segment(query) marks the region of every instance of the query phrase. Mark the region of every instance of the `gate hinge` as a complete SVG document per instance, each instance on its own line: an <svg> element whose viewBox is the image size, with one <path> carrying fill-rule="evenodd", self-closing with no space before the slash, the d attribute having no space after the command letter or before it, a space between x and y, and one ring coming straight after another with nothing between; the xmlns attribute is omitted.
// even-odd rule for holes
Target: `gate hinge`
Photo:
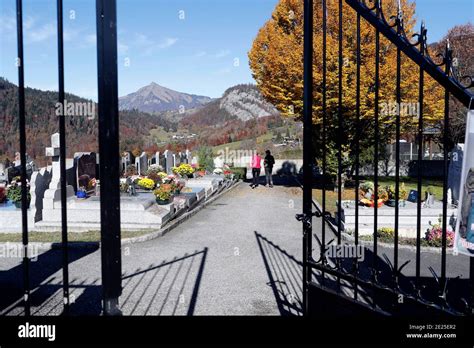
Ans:
<svg viewBox="0 0 474 348"><path fill-rule="evenodd" d="M304 227L308 229L312 227L310 222L312 217L321 217L321 213L317 212L313 212L310 214L306 214L304 213L295 215L296 220L300 221L301 223L302 221L305 226Z"/></svg>

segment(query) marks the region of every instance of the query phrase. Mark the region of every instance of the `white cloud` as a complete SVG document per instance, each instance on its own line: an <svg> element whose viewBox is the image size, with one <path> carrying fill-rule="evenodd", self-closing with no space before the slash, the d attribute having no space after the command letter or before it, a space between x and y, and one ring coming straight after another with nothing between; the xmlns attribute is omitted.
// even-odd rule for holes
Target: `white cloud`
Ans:
<svg viewBox="0 0 474 348"><path fill-rule="evenodd" d="M128 53L129 47L129 46L123 43L119 40L118 43L118 53L119 55L123 55L127 53Z"/></svg>
<svg viewBox="0 0 474 348"><path fill-rule="evenodd" d="M51 22L46 24L45 24L38 28L29 28L31 29L26 31L26 36L29 42L42 42L49 39L54 36L56 35L56 26Z"/></svg>
<svg viewBox="0 0 474 348"><path fill-rule="evenodd" d="M31 29L36 21L32 16L27 16L26 19L24 19L23 23L24 29L28 30Z"/></svg>
<svg viewBox="0 0 474 348"><path fill-rule="evenodd" d="M138 33L135 38L134 42L137 47L143 51L143 55L149 55L153 54L156 50L168 48L176 44L178 38L167 37L159 42L156 42L145 35Z"/></svg>
<svg viewBox="0 0 474 348"><path fill-rule="evenodd" d="M229 68L222 68L224 69L220 69L216 71L215 70L215 74L220 75L228 74L231 73L232 70Z"/></svg>
<svg viewBox="0 0 474 348"><path fill-rule="evenodd" d="M4 15L0 16L0 33L5 33L5 34L9 33L13 33L16 29L16 22L14 17L13 16L7 16Z"/></svg>
<svg viewBox="0 0 474 348"><path fill-rule="evenodd" d="M222 50L218 52L213 56L216 58L222 58L227 56L231 53L230 50L226 49L228 50Z"/></svg>
<svg viewBox="0 0 474 348"><path fill-rule="evenodd" d="M96 34L90 34L85 36L85 43L88 45L96 45Z"/></svg>
<svg viewBox="0 0 474 348"><path fill-rule="evenodd" d="M154 42L147 37L146 35L142 34L136 34L136 38L135 43L140 46L150 46L154 45Z"/></svg>
<svg viewBox="0 0 474 348"><path fill-rule="evenodd" d="M176 38L166 38L164 41L159 44L158 45L159 48L167 48L172 46L179 40Z"/></svg>

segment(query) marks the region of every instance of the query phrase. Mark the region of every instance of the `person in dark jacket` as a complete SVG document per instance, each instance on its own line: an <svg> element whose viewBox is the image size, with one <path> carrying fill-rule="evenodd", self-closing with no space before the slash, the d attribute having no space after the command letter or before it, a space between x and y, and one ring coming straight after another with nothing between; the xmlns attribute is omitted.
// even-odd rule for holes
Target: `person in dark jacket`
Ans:
<svg viewBox="0 0 474 348"><path fill-rule="evenodd" d="M266 155L264 159L264 164L266 179L266 184L270 186L268 187L273 187L272 173L274 164L275 164L275 160L273 156L271 154L270 150L266 150Z"/></svg>

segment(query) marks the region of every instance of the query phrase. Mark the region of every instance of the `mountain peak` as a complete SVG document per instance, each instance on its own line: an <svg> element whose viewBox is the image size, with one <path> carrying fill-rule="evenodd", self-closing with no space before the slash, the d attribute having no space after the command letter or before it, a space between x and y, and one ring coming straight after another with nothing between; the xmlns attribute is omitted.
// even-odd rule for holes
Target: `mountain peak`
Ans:
<svg viewBox="0 0 474 348"><path fill-rule="evenodd" d="M141 88L135 92L119 98L120 109L125 110L136 109L140 111L147 112L177 111L183 108L187 110L202 106L211 101L211 97L194 95L171 90L152 81L150 84Z"/></svg>

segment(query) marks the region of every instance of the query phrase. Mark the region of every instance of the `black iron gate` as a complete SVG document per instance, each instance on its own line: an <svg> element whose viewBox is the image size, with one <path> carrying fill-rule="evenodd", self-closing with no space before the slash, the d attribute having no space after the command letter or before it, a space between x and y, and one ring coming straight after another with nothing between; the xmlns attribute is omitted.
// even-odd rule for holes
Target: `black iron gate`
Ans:
<svg viewBox="0 0 474 348"><path fill-rule="evenodd" d="M303 272L304 310L307 315L348 316L436 315L474 315L474 257L469 258L469 275L467 281L462 284L468 288L467 296L461 300L461 306L452 305L447 295L450 289L460 285L447 275L447 184L449 157L448 151L449 97L453 96L469 110L474 109L474 96L469 89L474 86L472 77L459 76L453 64L453 55L448 42L440 58L441 62L437 64L429 55L424 23L413 37L417 37L416 42L410 41L405 31L401 1L394 13L385 13L381 0L314 0L304 0L304 121L303 214L296 216L303 224ZM412 259L400 264L399 249L400 154L401 121L399 112L395 117L395 194L393 260L384 255L384 260L379 260L377 235L378 227L378 205L374 205L372 257L370 264L360 265L357 260L344 263L340 259L330 260L325 254L333 240L328 241L328 232L334 234L338 246L343 244L342 207L342 182L343 170L342 137L344 133L343 112L344 99L343 90L344 56L343 51L344 29L343 6L349 6L355 19L355 49L353 60L356 70L351 88L355 88L356 156L354 160L355 172L355 202L359 201L359 177L360 161L359 157L361 137L359 123L361 119L361 20L369 23L375 31L375 47L373 92L374 96L373 110L374 140L379 138L380 66L381 55L380 42L381 36L389 40L396 48L395 100L398 106L402 101L401 85L402 81L402 54L414 62L418 68L418 92L419 114L417 125L418 159L422 158L424 122L423 111L425 74L431 76L444 90L444 125L443 129L444 167L442 222L442 239L439 276L431 266L432 279L427 286L421 275L421 198L417 200L415 268L415 277L407 280L402 271ZM320 163L324 182L327 169L327 150L326 142L328 122L327 106L328 94L327 73L328 1L338 4L337 23L338 30L330 35L337 37L338 46L337 73L337 128L338 140L336 145L337 157L337 218L335 222L327 212L326 201L326 184L322 184L322 201L320 205L313 201L312 194L314 182L312 171L316 159L313 140L318 139L322 145ZM315 27L322 37L321 82L315 84L313 78L313 31ZM379 158L380 152L377 141L374 141L373 175L374 187L374 202L378 202ZM313 132L313 92L321 93L320 122ZM355 225L353 245L359 245L359 205L355 203ZM421 194L423 179L422 166L419 159L417 168L417 189ZM320 217L320 236L313 233L313 217ZM319 257L313 257L312 238L317 240L320 246ZM321 20L313 26L315 12Z"/></svg>
<svg viewBox="0 0 474 348"><path fill-rule="evenodd" d="M117 37L116 0L96 0L97 38L99 126L100 179L102 188L101 199L101 244L102 266L103 311L107 315L121 314L118 308L118 299L122 291L121 280L120 202L119 179L119 124L118 101L117 66ZM17 61L19 82L18 87L18 100L21 165L21 186L22 202L28 202L27 193L25 110L24 62L23 51L23 17L22 0L16 0L17 40L18 56ZM67 212L66 199L66 170L65 166L66 148L65 120L62 114L58 118L58 125L60 137L60 156L62 240L61 247L62 252L63 292L64 314L68 315L70 304L68 258ZM26 316L31 315L30 286L30 260L28 240L28 233L27 204L22 204L23 281L24 292L23 296L24 312ZM64 65L63 42L63 0L57 0L58 65L58 83L59 89L58 102L64 105Z"/></svg>

